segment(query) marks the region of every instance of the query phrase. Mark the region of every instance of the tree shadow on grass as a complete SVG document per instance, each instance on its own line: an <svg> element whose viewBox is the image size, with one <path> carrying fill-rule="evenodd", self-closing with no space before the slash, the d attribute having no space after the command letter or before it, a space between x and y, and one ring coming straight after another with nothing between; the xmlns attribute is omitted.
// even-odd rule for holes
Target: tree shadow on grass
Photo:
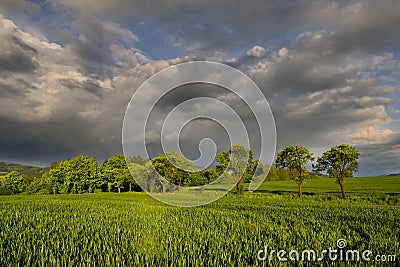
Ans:
<svg viewBox="0 0 400 267"><path fill-rule="evenodd" d="M260 189L262 190L257 190L254 192L265 193L269 193L279 195L285 195L298 194L298 191L279 190L270 190ZM303 192L303 195L307 195L314 196L317 194L313 192Z"/></svg>

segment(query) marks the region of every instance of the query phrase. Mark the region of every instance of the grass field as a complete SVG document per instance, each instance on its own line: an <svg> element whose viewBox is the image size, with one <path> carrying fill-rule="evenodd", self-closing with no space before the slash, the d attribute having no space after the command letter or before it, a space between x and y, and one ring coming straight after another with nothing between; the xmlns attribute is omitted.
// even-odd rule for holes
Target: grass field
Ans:
<svg viewBox="0 0 400 267"><path fill-rule="evenodd" d="M190 208L171 207L156 201L144 193L106 193L75 195L21 195L0 197L0 266L227 266L282 266L276 257L271 261L260 261L256 255L267 246L269 250L314 250L320 253L323 249L336 248L337 239L345 239L347 243L346 249L372 250L370 257L373 261L376 255L397 255L396 262L385 262L384 265L394 266L399 264L400 250L400 208L399 204L400 182L399 176L378 178L354 178L347 181L349 200L339 199L339 186L331 179L308 180L304 187L305 195L303 201L295 198L297 187L293 181L270 182L263 184L259 192L240 195L229 194L218 201L202 207ZM329 263L335 266L359 266L366 262L348 261L329 262L325 257L321 262L308 260L290 263L297 266L325 266ZM375 260L370 266L378 265Z"/></svg>
<svg viewBox="0 0 400 267"><path fill-rule="evenodd" d="M393 194L400 194L400 176L384 176L380 177L349 178L345 180L346 193L350 195L361 195L374 193ZM305 182L303 186L303 192L311 194L335 194L340 195L340 188L335 179L329 178L322 178L320 179L310 179ZM298 188L294 182L290 180L282 181L266 182L257 190L261 192L276 192L297 193Z"/></svg>

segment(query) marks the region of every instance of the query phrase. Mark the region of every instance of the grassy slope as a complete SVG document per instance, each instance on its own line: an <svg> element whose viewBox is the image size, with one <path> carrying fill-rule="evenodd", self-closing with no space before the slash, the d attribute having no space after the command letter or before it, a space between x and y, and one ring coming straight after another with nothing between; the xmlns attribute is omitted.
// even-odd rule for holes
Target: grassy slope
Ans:
<svg viewBox="0 0 400 267"><path fill-rule="evenodd" d="M149 266L267 266L257 260L256 253L266 245L270 249L300 250L307 249L321 250L335 247L337 239L342 238L347 240L349 248L363 250L368 249L377 254L395 254L400 258L400 235L399 220L400 216L399 195L390 196L397 199L395 204L376 205L372 202L364 201L364 194L400 193L400 177L382 177L378 178L354 178L347 181L348 191L360 199L343 201L338 198L324 199L318 196L339 194L339 186L331 179L308 180L304 187L306 192L314 192L316 196L306 196L302 201L293 197L297 189L294 181L268 182L262 185L261 192L239 195L229 194L218 201L202 207L190 208L171 207L156 201L144 193L107 193L72 195L26 195L0 196L0 266L31 266L37 264L45 266L79 265L82 261L92 265ZM335 262L337 266L359 266L360 262ZM326 266L328 262L314 262L309 266ZM272 266L280 266L275 260ZM287 192L281 195L272 192Z"/></svg>
<svg viewBox="0 0 400 267"><path fill-rule="evenodd" d="M31 177L39 176L43 174L44 172L48 170L48 167L39 167L14 163L6 162L0 162L0 175L3 175L12 171L16 171L26 176Z"/></svg>
<svg viewBox="0 0 400 267"><path fill-rule="evenodd" d="M400 194L400 176L385 176L383 177L350 178L345 181L345 189L347 194L352 195L381 194ZM319 179L313 179L307 180L303 186L303 191L307 194L340 194L340 188L335 179L327 178L323 178ZM298 189L297 184L293 181L289 180L287 181L276 181L263 183L258 190L260 192L274 193L283 194L288 193L290 194L297 193Z"/></svg>
<svg viewBox="0 0 400 267"><path fill-rule="evenodd" d="M239 196L231 194L209 205L193 208L183 208L167 206L142 193L99 193L99 194L65 195L0 196L0 266L15 266L19 263L25 267L41 263L45 266L77 265L81 263L103 266L143 266L147 264L151 266L265 266L257 259L256 252L266 246L271 249L314 249L320 251L334 246L339 238L345 238L352 249L371 249L375 253L398 254L400 250L398 220L400 213L399 207L369 205L347 202L340 203L332 201L322 203L311 199L301 201L270 194L246 194ZM359 266L358 262L335 262L342 266ZM315 262L311 266L326 266L327 263Z"/></svg>

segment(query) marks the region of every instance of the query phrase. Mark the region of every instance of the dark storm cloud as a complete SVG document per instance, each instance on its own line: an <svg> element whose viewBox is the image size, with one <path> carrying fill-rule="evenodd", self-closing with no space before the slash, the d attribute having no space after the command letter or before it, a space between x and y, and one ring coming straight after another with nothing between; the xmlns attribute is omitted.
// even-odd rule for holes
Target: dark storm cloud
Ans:
<svg viewBox="0 0 400 267"><path fill-rule="evenodd" d="M194 83L180 86L170 91L162 97L154 107L148 118L147 123L146 132L152 132L146 143L149 145L150 153L153 157L162 153L161 141L159 137L163 125L158 122L164 121L173 108L187 100L202 97L207 97L217 99L231 107L241 119L245 126L249 135L250 146L257 157L260 153L260 130L254 115L244 101L237 95L225 88L210 84L202 83ZM182 130L182 138L179 139L182 146L182 150L188 158L195 159L199 156L198 147L200 141L204 138L211 138L215 142L218 152L228 149L233 144L230 144L229 136L223 128L224 125L212 120L196 119L187 124ZM203 107L191 107L186 112L198 111ZM177 132L179 128L181 125L177 125ZM155 133L158 138L153 138ZM219 111L222 113L223 109Z"/></svg>
<svg viewBox="0 0 400 267"><path fill-rule="evenodd" d="M97 81L92 79L81 82L72 81L68 79L63 79L59 80L60 84L72 90L81 89L86 91L90 93L99 98L102 98L103 96L102 94L104 89L101 87Z"/></svg>
<svg viewBox="0 0 400 267"><path fill-rule="evenodd" d="M17 78L16 81L17 84L9 84L2 81L0 81L0 97L7 98L19 97L23 97L28 91L29 93L29 89L35 89L36 87L28 83L28 82L21 78Z"/></svg>
<svg viewBox="0 0 400 267"><path fill-rule="evenodd" d="M68 0L61 3L84 13L95 14L105 17L116 19L126 16L137 16L156 20L161 32L170 37L171 42L180 43L199 53L206 53L212 51L227 52L245 48L257 42L283 43L287 34L292 35L307 31L315 31L323 29L340 33L335 37L335 49L345 52L360 50L371 53L396 48L400 37L398 27L400 15L400 4L397 0L375 1L277 1L231 1L227 0L209 1L135 1L120 0L111 2L90 0L86 1Z"/></svg>
<svg viewBox="0 0 400 267"><path fill-rule="evenodd" d="M84 153L96 157L100 160L107 158L113 153L121 152L121 141L118 134L119 127L115 129L116 138L111 138L104 130L104 125L109 123L103 119L92 121L85 120L76 116L63 120L54 120L43 122L31 122L21 121L0 117L0 148L0 160L11 160L27 162L46 165L54 161L69 158Z"/></svg>
<svg viewBox="0 0 400 267"><path fill-rule="evenodd" d="M38 64L34 58L37 53L36 49L27 44L12 32L3 31L0 35L0 43L1 47L0 56L0 74L4 74L4 72L30 72L38 68Z"/></svg>
<svg viewBox="0 0 400 267"><path fill-rule="evenodd" d="M149 76L171 65L195 59L224 61L247 74L255 81L268 98L276 120L278 133L278 149L289 144L303 144L318 154L331 146L346 142L358 145L362 154L360 169L364 174L385 168L393 168L399 154L398 138L379 142L372 139L365 143L360 143L352 137L367 127L385 128L385 124L392 121L387 111L396 106L400 68L398 60L400 9L400 1L233 1L227 0L207 1L136 1L126 0L104 1L53 0L49 2L62 18L53 25L29 25L22 30L3 18L4 31L0 35L0 87L0 121L2 133L0 137L0 158L31 159L37 158L43 162L66 158L78 153L85 153L102 158L119 151L122 119L126 105L135 89ZM139 40L129 29L128 22L132 17L151 23L156 28L153 33L161 36L188 56L162 61L155 61L134 47ZM208 95L207 86L195 87L190 90L183 90L165 97L154 112L155 121L185 99L207 95L224 101L240 112L249 129L257 128L247 110L239 108L241 103L227 93L214 91ZM217 142L227 139L217 126L198 120L184 129L185 135L193 137L194 142L181 141L188 153L196 157L198 140L211 134ZM32 13L36 5L21 1L2 1L0 9L11 17L25 9ZM57 40L59 46L48 40Z"/></svg>
<svg viewBox="0 0 400 267"><path fill-rule="evenodd" d="M112 46L117 45L127 48L131 48L133 44L140 40L129 30L121 27L119 24L102 20L94 16L86 15L79 15L74 12L71 18L67 17L69 29L56 27L49 25L41 25L42 30L46 31L74 53L75 64L79 65L79 71L83 74L96 79L103 79L110 78L114 75L113 68L118 67L118 63L113 55Z"/></svg>
<svg viewBox="0 0 400 267"><path fill-rule="evenodd" d="M35 13L40 12L41 8L39 4L28 1L22 0L2 0L0 6L0 12L17 14L26 15L27 11L29 13Z"/></svg>
<svg viewBox="0 0 400 267"><path fill-rule="evenodd" d="M360 172L364 174L373 175L381 175L394 173L398 173L399 171L400 135L396 134L387 141L382 143L365 144L357 146L359 150L361 155L360 164Z"/></svg>
<svg viewBox="0 0 400 267"><path fill-rule="evenodd" d="M181 43L195 51L200 52L241 48L248 46L257 39L264 40L282 33L292 27L299 28L307 22L308 10L308 3L296 1L291 1L284 4L280 1L254 1L250 2L242 1L167 1L115 1L112 5L105 1L76 1L72 0L60 2L61 5L72 7L82 13L92 14L117 20L124 16L136 16L157 21L160 32L172 42L176 44Z"/></svg>
<svg viewBox="0 0 400 267"><path fill-rule="evenodd" d="M246 55L228 64L240 69L250 75L262 89L267 96L271 96L275 94L292 97L299 95L348 86L351 80L363 82L362 80L374 80L374 87L382 89L381 85L386 84L385 80L377 76L374 72L376 67L371 64L375 56L360 55L359 53L346 53L335 48L336 44L336 34L324 31L310 32L301 34L291 43L280 49L270 49L262 57L255 57L250 55ZM358 92L358 95L369 95L372 85L363 85L363 92ZM392 63L393 68L396 68L394 63Z"/></svg>
<svg viewBox="0 0 400 267"><path fill-rule="evenodd" d="M377 53L389 50L397 49L400 41L400 29L395 25L399 25L400 21L400 2L396 0L392 0L388 1L360 1L360 7L354 6L360 10L345 14L343 17L343 21L339 24L338 33L336 39L335 48L340 51L351 52L363 51L369 53Z"/></svg>
<svg viewBox="0 0 400 267"><path fill-rule="evenodd" d="M110 45L110 40L106 38L103 27L99 22L92 19L83 18L74 23L79 31L79 37L73 38L69 44L72 50L76 53L84 74L89 75L97 75L100 77L110 77L111 73L109 67L113 65L113 60L111 56Z"/></svg>

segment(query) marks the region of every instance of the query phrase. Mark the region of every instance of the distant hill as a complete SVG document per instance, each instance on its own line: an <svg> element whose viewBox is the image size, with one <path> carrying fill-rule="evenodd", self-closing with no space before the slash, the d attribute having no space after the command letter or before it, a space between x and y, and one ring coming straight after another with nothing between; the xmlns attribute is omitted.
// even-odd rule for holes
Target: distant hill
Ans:
<svg viewBox="0 0 400 267"><path fill-rule="evenodd" d="M385 176L400 176L400 173L394 173L392 174L388 174Z"/></svg>
<svg viewBox="0 0 400 267"><path fill-rule="evenodd" d="M33 177L40 176L50 168L46 167L41 167L26 165L14 163L6 162L0 162L0 175L3 174L13 171L16 171L26 176Z"/></svg>

